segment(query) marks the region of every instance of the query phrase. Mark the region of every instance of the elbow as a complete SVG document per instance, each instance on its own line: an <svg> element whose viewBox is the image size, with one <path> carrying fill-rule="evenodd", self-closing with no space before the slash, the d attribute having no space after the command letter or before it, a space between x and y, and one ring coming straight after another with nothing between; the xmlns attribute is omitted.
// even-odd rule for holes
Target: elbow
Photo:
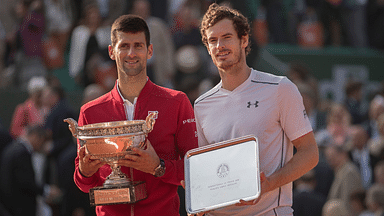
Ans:
<svg viewBox="0 0 384 216"><path fill-rule="evenodd" d="M311 158L311 166L312 164L311 169L312 169L317 166L317 165L319 161L319 151L316 143L314 146L313 144L313 148Z"/></svg>

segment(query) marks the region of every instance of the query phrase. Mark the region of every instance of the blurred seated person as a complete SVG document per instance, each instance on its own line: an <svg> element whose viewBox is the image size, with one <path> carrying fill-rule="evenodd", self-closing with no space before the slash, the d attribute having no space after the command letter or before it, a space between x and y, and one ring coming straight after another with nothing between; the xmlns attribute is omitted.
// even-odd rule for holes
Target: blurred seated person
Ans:
<svg viewBox="0 0 384 216"><path fill-rule="evenodd" d="M347 144L349 149L349 156L351 160L359 169L362 180L363 185L366 190L372 185L373 181L373 171L374 167L378 161L378 158L371 154L367 145L368 138L368 134L366 130L360 125L354 125L350 127L350 132Z"/></svg>
<svg viewBox="0 0 384 216"><path fill-rule="evenodd" d="M346 142L351 124L351 117L349 112L343 104L334 102L335 103L331 104L327 113L326 122L326 128L321 130L317 132L316 136L316 140L319 146L320 147L324 147L332 143L337 144L335 145L342 146Z"/></svg>
<svg viewBox="0 0 384 216"><path fill-rule="evenodd" d="M11 122L10 129L10 134L15 138L19 137L24 131L27 126L34 125L42 125L47 112L47 111L42 104L41 95L43 90L47 84L46 78L38 76L40 77L35 77L31 78L28 84L27 91L28 89L28 98L24 102L16 106Z"/></svg>
<svg viewBox="0 0 384 216"><path fill-rule="evenodd" d="M104 61L109 61L108 52L108 46L110 43L110 26L102 26L102 20L100 14L99 7L95 4L88 4L83 8L83 12L84 16L82 20L80 25L74 28L71 37L71 43L69 57L69 74L80 86L85 87L91 83L95 83L95 79L94 74L92 74L93 71L87 68L87 64L94 55L98 55L102 56Z"/></svg>
<svg viewBox="0 0 384 216"><path fill-rule="evenodd" d="M366 191L364 190L354 191L350 196L350 200L349 200L351 208L352 216L374 216L372 212L369 211L365 201L366 199Z"/></svg>
<svg viewBox="0 0 384 216"><path fill-rule="evenodd" d="M383 185L375 184L368 189L366 197L366 201L368 208L372 213L373 211L373 216L384 216L384 187Z"/></svg>
<svg viewBox="0 0 384 216"><path fill-rule="evenodd" d="M101 96L107 92L101 85L97 84L90 84L84 89L83 94L82 100L81 104L83 105L88 102L97 98Z"/></svg>
<svg viewBox="0 0 384 216"><path fill-rule="evenodd" d="M366 117L366 112L364 109L362 89L363 87L363 83L359 81L350 81L346 83L345 92L346 96L345 105L351 114L351 118L352 124L360 124L364 122Z"/></svg>
<svg viewBox="0 0 384 216"><path fill-rule="evenodd" d="M374 176L375 184L379 184L383 186L384 186L384 160L382 160L378 162L374 168Z"/></svg>
<svg viewBox="0 0 384 216"><path fill-rule="evenodd" d="M368 121L364 124L367 129L370 138L374 139L380 136L380 133L378 127L378 123L377 121L379 116L384 113L384 96L378 94L371 100L368 113L369 117Z"/></svg>
<svg viewBox="0 0 384 216"><path fill-rule="evenodd" d="M34 152L41 151L44 146L47 136L46 131L40 126L29 126L26 130L26 134L21 136L10 145L7 146L2 155L0 166L0 189L2 201L9 212L14 216L36 215L37 209L37 196L42 195L47 203L52 202L61 197L62 193L58 187L54 185L47 185L39 186L36 182L35 177L35 173L32 160L32 155Z"/></svg>
<svg viewBox="0 0 384 216"><path fill-rule="evenodd" d="M322 214L322 216L349 216L348 210L345 204L342 200L338 199L331 199L333 200L328 200L323 207Z"/></svg>
<svg viewBox="0 0 384 216"><path fill-rule="evenodd" d="M322 210L327 198L323 195L315 191L316 184L315 171L316 170L312 169L297 180L294 183L293 199L293 203L292 207L294 210L295 216L309 216L307 215L316 216L321 216Z"/></svg>
<svg viewBox="0 0 384 216"><path fill-rule="evenodd" d="M173 35L173 39L175 43L176 50L185 45L202 46L200 33L199 26L199 17L197 17L198 13L194 10L195 8L190 4L194 4L190 1L188 1L181 6L177 14L174 18L172 29Z"/></svg>
<svg viewBox="0 0 384 216"><path fill-rule="evenodd" d="M352 193L358 190L364 189L361 179L360 173L357 167L352 162L349 158L347 150L345 146L341 146L333 144L326 147L325 152L326 158L328 162L334 171L335 176L328 195L327 200L340 199L350 210L349 200Z"/></svg>

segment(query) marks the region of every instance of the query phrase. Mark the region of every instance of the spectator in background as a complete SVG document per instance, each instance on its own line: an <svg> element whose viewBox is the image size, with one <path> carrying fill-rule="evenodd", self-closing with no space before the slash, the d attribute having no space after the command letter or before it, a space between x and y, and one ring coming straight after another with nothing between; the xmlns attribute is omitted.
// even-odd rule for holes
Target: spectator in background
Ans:
<svg viewBox="0 0 384 216"><path fill-rule="evenodd" d="M363 123L366 119L366 111L364 110L363 103L363 94L362 90L363 86L363 83L359 81L354 81L352 80L348 82L347 83L345 87L345 94L346 96L345 105L351 115L351 123L354 124L359 124Z"/></svg>
<svg viewBox="0 0 384 216"><path fill-rule="evenodd" d="M384 186L376 184L374 185L368 189L366 198L366 202L368 207L370 211L374 213L374 216L384 216Z"/></svg>
<svg viewBox="0 0 384 216"><path fill-rule="evenodd" d="M34 77L30 79L27 89L28 91L28 96L27 100L20 104L16 107L11 121L10 130L10 134L15 138L16 138L23 134L26 127L33 125L42 125L44 121L47 111L42 103L41 97L43 89L46 87L47 83L46 79L43 77Z"/></svg>
<svg viewBox="0 0 384 216"><path fill-rule="evenodd" d="M327 123L326 128L317 132L316 136L316 140L318 144L321 148L330 144L333 143L339 146L345 145L344 144L347 139L349 130L351 123L351 117L349 112L343 104L337 103L332 103L327 114L327 120L326 118Z"/></svg>
<svg viewBox="0 0 384 216"><path fill-rule="evenodd" d="M14 53L14 58L13 62L16 68L14 80L15 84L25 90L30 79L35 76L45 76L48 74L42 59L43 55L42 46L43 38L45 31L45 19L43 9L43 5L41 0L19 0L15 6L15 12L20 20L20 22L16 34L11 38L15 41L11 42L13 45L12 49Z"/></svg>
<svg viewBox="0 0 384 216"><path fill-rule="evenodd" d="M370 153L380 160L384 160L384 113L380 115L377 120L378 133L379 133L377 137L375 138L371 138L368 143L368 147L370 151Z"/></svg>
<svg viewBox="0 0 384 216"><path fill-rule="evenodd" d="M95 4L89 4L83 7L83 12L84 18L79 26L75 27L72 33L69 60L69 73L71 77L75 79L78 84L83 87L95 82L95 78L93 72L89 67L95 66L87 63L95 61L88 61L94 58L101 58L96 62L101 64L103 61L109 61L109 57L106 55L110 41L110 26L103 26L101 17L98 6Z"/></svg>
<svg viewBox="0 0 384 216"><path fill-rule="evenodd" d="M368 135L366 131L362 126L358 125L354 125L350 127L349 139L347 143L349 150L349 156L352 162L358 167L364 188L367 189L372 185L373 181L373 168L377 162L377 158L371 154L367 145Z"/></svg>
<svg viewBox="0 0 384 216"><path fill-rule="evenodd" d="M43 105L46 106L49 112L44 123L44 127L48 132L49 144L45 150L47 163L49 163L49 167L45 171L48 181L56 184L66 192L70 190L71 183L71 179L74 168L74 163L68 163L68 161L73 161L76 156L76 145L68 126L63 120L67 118L77 118L77 116L66 100L65 93L63 89L59 86L48 85L44 90L42 96ZM60 209L66 206L67 203L59 202L53 206L54 210L61 211ZM65 193L63 199L71 201L71 199L67 197L68 193ZM73 197L72 201L76 199Z"/></svg>
<svg viewBox="0 0 384 216"><path fill-rule="evenodd" d="M61 196L62 192L56 185L50 185L39 186L36 182L35 177L35 173L32 160L32 154L37 151L41 151L46 139L46 132L41 126L29 126L26 131L26 134L16 140L4 150L1 158L0 173L0 188L2 201L10 213L14 216L36 215L37 209L37 195L44 195L46 202L53 202Z"/></svg>
<svg viewBox="0 0 384 216"><path fill-rule="evenodd" d="M343 201L339 199L331 199L333 200L328 200L325 204L322 211L322 216L349 216L348 209Z"/></svg>
<svg viewBox="0 0 384 216"><path fill-rule="evenodd" d="M370 103L369 111L368 112L369 118L367 122L365 125L367 128L367 130L371 139L374 139L380 136L380 133L378 127L378 118L383 112L384 114L384 96L382 96L378 94L378 95L375 96Z"/></svg>
<svg viewBox="0 0 384 216"><path fill-rule="evenodd" d="M373 216L373 215L368 209L365 201L366 197L366 191L364 190L361 190L351 193L349 201L349 205L351 206L351 211L352 216Z"/></svg>
<svg viewBox="0 0 384 216"><path fill-rule="evenodd" d="M334 179L328 195L327 200L340 199L350 210L349 200L351 193L357 190L362 190L363 188L359 170L349 159L347 150L343 147L338 145L330 145L326 147L325 155L328 162L333 169L335 173L335 177Z"/></svg>
<svg viewBox="0 0 384 216"><path fill-rule="evenodd" d="M378 162L374 168L374 176L375 184L378 184L384 186L384 160L380 160L382 161Z"/></svg>
<svg viewBox="0 0 384 216"><path fill-rule="evenodd" d="M291 62L289 65L289 69L287 73L287 76L294 84L303 83L310 85L312 88L314 92L316 101L318 102L319 100L319 91L318 82L311 72L310 68L303 63L299 62Z"/></svg>
<svg viewBox="0 0 384 216"><path fill-rule="evenodd" d="M294 216L309 216L307 215L316 216L321 216L322 210L327 198L323 195L315 191L316 183L315 170L311 170L294 182L293 199L293 205L292 207L294 211Z"/></svg>
<svg viewBox="0 0 384 216"><path fill-rule="evenodd" d="M59 52L64 53L65 51L70 34L74 25L74 21L72 8L70 0L44 0L44 4L46 13L45 14L47 22L47 35L57 43L59 48Z"/></svg>
<svg viewBox="0 0 384 216"><path fill-rule="evenodd" d="M172 39L171 34L167 25L165 21L157 17L151 16L151 8L150 1L146 0L134 0L132 7L132 14L138 15L142 17L147 23L151 34L151 41L153 45L153 50L154 50L152 58L148 60L147 65L147 72L150 79L155 83L161 86L172 88L174 87L174 77L175 73L174 54L175 50L174 43Z"/></svg>
<svg viewBox="0 0 384 216"><path fill-rule="evenodd" d="M97 84L90 84L84 89L83 94L82 100L81 104L83 105L86 103L99 97L106 93L106 91L101 85Z"/></svg>
<svg viewBox="0 0 384 216"><path fill-rule="evenodd" d="M102 20L103 26L107 25L111 25L115 19L122 15L127 13L132 4L131 1L123 0L82 0L82 7L86 7L86 5L92 4L96 5L99 10L100 15Z"/></svg>

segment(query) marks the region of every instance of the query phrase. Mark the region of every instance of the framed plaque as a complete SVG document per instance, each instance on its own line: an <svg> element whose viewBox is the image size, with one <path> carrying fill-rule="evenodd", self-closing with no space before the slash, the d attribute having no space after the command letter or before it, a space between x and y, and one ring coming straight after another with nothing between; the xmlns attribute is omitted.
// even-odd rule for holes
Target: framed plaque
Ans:
<svg viewBox="0 0 384 216"><path fill-rule="evenodd" d="M259 197L261 189L260 184L259 156L258 141L255 136L250 135L221 142L193 149L187 152L184 158L185 170L185 189L186 209L188 213L193 214L220 208L238 203L240 199L247 201L256 199Z"/></svg>

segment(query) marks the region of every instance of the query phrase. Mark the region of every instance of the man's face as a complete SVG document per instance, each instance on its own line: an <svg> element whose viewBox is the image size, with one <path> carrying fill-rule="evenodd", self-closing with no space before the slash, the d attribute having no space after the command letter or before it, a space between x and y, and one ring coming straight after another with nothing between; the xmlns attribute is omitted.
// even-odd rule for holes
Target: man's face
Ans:
<svg viewBox="0 0 384 216"><path fill-rule="evenodd" d="M238 64L241 60L241 58L245 58L245 49L248 44L248 38L244 36L240 40L238 37L232 21L228 19L223 19L217 23L213 26L207 29L206 33L208 42L208 51L214 63L218 68L223 70L227 70Z"/></svg>
<svg viewBox="0 0 384 216"><path fill-rule="evenodd" d="M151 58L153 52L153 48L152 43L148 48L146 45L145 35L143 31L135 34L131 33L117 32L117 41L114 47L109 46L109 54L111 59L116 61L118 72L119 79L123 76L129 76L133 77L143 73L146 75L146 67L147 59Z"/></svg>

